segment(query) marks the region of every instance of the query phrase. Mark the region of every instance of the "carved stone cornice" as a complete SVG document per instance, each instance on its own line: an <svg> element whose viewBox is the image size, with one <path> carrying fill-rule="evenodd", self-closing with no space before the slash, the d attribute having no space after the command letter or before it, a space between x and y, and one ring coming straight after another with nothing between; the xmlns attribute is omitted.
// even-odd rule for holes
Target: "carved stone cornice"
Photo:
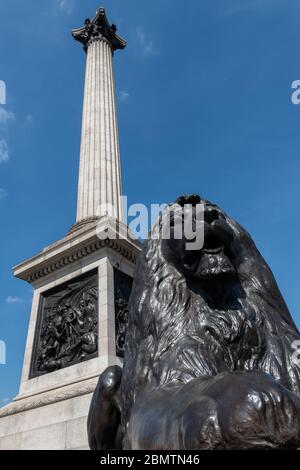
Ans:
<svg viewBox="0 0 300 470"><path fill-rule="evenodd" d="M105 239L92 242L86 245L79 248L66 256L62 257L55 262L48 264L40 269L30 274L26 280L30 283L35 281L40 278L74 262L100 249L105 247L109 247L121 254L125 258L134 263L136 262L136 256L130 250L126 249L116 240Z"/></svg>
<svg viewBox="0 0 300 470"><path fill-rule="evenodd" d="M120 37L116 33L117 29L114 24L110 25L106 16L104 8L100 8L97 12L96 17L92 20L86 19L82 28L74 29L72 32L74 39L82 43L86 52L90 43L90 42L95 40L100 39L107 41L111 47L113 51L120 49L124 49L126 46L126 41Z"/></svg>
<svg viewBox="0 0 300 470"><path fill-rule="evenodd" d="M116 252L134 264L141 249L141 243L137 240L129 238L126 225L109 218L100 219L85 225L81 228L71 232L63 239L45 248L42 252L18 265L14 269L14 275L19 278L28 282L32 283L85 257L97 251L105 248L109 248Z"/></svg>

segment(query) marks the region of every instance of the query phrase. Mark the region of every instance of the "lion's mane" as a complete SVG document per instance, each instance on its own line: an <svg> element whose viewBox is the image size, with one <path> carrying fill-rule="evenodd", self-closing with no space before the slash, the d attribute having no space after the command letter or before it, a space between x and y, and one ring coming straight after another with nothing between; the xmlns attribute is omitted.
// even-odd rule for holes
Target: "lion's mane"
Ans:
<svg viewBox="0 0 300 470"><path fill-rule="evenodd" d="M223 371L246 370L260 370L269 374L290 390L299 395L300 387L300 379L299 366L293 361L294 341L299 339L299 334L279 290L271 271L259 252L247 231L222 212L225 219L234 234L233 248L234 254L234 264L238 274L239 283L234 288L235 303L229 309L223 310L208 303L203 296L191 289L183 272L166 259L163 252L161 234L164 221L164 214L154 226L150 239L145 242L136 271L129 309L128 333L126 342L122 388L122 409L127 411L123 416L124 427L128 423L131 408L138 396L146 389L158 389L177 382L186 383L194 378L215 375ZM171 207L176 211L176 204Z"/></svg>

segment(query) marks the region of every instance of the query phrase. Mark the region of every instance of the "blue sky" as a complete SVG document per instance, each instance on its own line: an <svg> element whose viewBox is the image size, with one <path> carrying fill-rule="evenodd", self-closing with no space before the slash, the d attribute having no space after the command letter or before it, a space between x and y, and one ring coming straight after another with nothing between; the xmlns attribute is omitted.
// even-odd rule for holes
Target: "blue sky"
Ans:
<svg viewBox="0 0 300 470"><path fill-rule="evenodd" d="M116 52L114 60L117 86L124 192L131 203L172 202L179 194L196 192L220 205L249 230L272 269L296 322L300 325L299 273L300 255L297 243L299 239L300 179L300 107L291 103L291 83L300 78L299 40L300 4L298 0L189 0L183 3L176 0L107 0L101 5L98 0L0 0L0 78L7 84L7 105L0 107L0 202L1 226L0 237L1 271L0 296L0 338L7 343L7 366L0 365L0 407L16 395L18 390L28 324L32 291L29 285L12 277L12 267L65 235L75 218L83 85L85 58L81 46L71 38L70 29L82 26L85 17L93 17L98 6L105 6L110 21L117 24L119 34L129 41L127 49Z"/></svg>

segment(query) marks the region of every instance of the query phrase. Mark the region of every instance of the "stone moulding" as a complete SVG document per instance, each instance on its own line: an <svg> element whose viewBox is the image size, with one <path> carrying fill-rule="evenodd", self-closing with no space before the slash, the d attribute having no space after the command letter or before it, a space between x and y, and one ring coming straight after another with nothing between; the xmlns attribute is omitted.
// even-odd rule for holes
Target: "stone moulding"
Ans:
<svg viewBox="0 0 300 470"><path fill-rule="evenodd" d="M141 243L137 240L132 239L127 237L127 227L123 224L119 224L116 230L114 222L108 219L104 219L99 226L99 222L94 222L93 226L88 225L81 228L81 230L73 231L60 241L51 245L37 255L14 268L14 275L19 278L26 281L30 284L87 256L95 252L104 248L109 248L116 252L126 259L134 264L141 249Z"/></svg>
<svg viewBox="0 0 300 470"><path fill-rule="evenodd" d="M0 418L16 414L52 404L69 399L88 394L94 392L97 380L97 376L94 380L85 385L75 386L71 387L68 389L50 393L39 398L35 398L27 399L20 400L20 403L14 402L8 405L0 410Z"/></svg>
<svg viewBox="0 0 300 470"><path fill-rule="evenodd" d="M55 262L45 266L29 275L26 280L31 283L44 276L53 272L90 254L94 252L99 249L107 247L111 248L133 263L136 264L136 255L129 250L122 246L117 240L106 239L104 240L98 241L82 247L70 254L61 258Z"/></svg>

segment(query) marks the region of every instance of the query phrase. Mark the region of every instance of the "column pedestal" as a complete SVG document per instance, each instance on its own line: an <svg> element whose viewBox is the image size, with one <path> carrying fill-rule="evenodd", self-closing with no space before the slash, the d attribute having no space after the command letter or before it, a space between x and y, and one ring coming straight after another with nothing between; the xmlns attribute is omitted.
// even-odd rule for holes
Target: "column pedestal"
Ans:
<svg viewBox="0 0 300 470"><path fill-rule="evenodd" d="M140 251L140 242L129 241L126 237L126 226L120 223L116 231L114 222L108 218L91 227L84 227L56 243L48 247L35 257L28 260L15 268L15 275L31 283L34 288L34 292L20 390L13 402L0 410L0 450L9 449L25 450L32 449L88 449L86 423L90 401L100 373L109 365L123 364L115 341L119 341L116 320L118 304L123 286L115 284L115 279L124 279L125 284L133 277L136 259ZM59 292L61 286L74 286L88 278L89 273L96 273L97 281L97 351L93 358L76 360L74 364L53 371L32 376L33 365L41 360L36 354L36 347L41 331L41 303L48 294Z"/></svg>
<svg viewBox="0 0 300 470"><path fill-rule="evenodd" d="M103 9L99 9L94 19L85 21L84 27L73 31L73 37L82 43L87 56L81 143L77 217L76 223L65 238L46 248L36 256L17 266L14 271L15 276L30 283L34 289L34 294L19 395L7 406L0 410L0 449L88 449L86 424L90 401L99 376L106 367L122 363L122 350L124 342L124 326L127 316L126 311L136 259L141 248L137 241L130 241L127 237L127 227L122 223L121 174L112 56L115 50L125 48L126 42L117 35L115 26L109 24Z"/></svg>

